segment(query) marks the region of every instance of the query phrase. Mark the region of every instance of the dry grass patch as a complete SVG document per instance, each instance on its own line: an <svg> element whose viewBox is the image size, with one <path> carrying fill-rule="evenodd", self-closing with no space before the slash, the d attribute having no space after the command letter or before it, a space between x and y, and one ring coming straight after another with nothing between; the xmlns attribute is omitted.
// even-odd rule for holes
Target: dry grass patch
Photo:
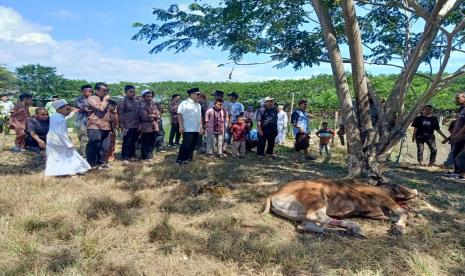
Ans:
<svg viewBox="0 0 465 276"><path fill-rule="evenodd" d="M385 173L393 180L419 190L422 196L410 205L413 210L405 237L393 237L386 234L390 223L357 219L367 234L367 239L358 239L333 233L318 235L296 233L294 224L270 215L262 216L258 214L263 199L288 180L322 177L336 178L344 175L345 169L344 159L337 149L331 162L295 162L289 149L278 147L281 158L276 161L257 162L254 153L243 159L210 160L196 154L196 162L181 168L175 164L175 153L157 154L155 164L134 164L127 167L116 161L109 170L94 172L78 178L43 178L41 171L43 167L32 154L14 154L0 150L0 235L0 274L19 275L356 275L364 276L385 275L465 275L465 191L461 182L442 178L438 172L415 167L392 167Z"/></svg>
<svg viewBox="0 0 465 276"><path fill-rule="evenodd" d="M128 209L141 208L143 205L143 201L141 197L133 195L130 200L120 203L108 196L92 196L82 199L82 200L78 207L78 213L83 216L88 220L95 220L104 217L108 216L112 216L112 221L116 224L121 224L127 226L132 223L134 214Z"/></svg>
<svg viewBox="0 0 465 276"><path fill-rule="evenodd" d="M419 276L434 276L444 274L440 267L441 266L438 260L426 254L420 253L417 251L413 251L407 259L408 266L414 275Z"/></svg>

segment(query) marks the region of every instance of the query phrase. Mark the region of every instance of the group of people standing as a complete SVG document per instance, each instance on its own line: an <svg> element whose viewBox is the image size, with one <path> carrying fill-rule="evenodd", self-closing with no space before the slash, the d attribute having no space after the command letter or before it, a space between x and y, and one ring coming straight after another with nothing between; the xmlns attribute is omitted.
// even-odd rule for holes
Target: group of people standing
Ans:
<svg viewBox="0 0 465 276"><path fill-rule="evenodd" d="M14 105L2 98L2 115L7 110L9 117L9 125L16 132L15 151L23 151L28 147L46 150L47 158L46 176L81 173L92 168L101 169L109 167L108 162L114 159L114 155L117 132L121 132L122 140L121 159L125 164L136 160L136 146L140 145L140 158L147 163L153 158L153 152L164 140L162 116L164 111L160 103L154 100L155 92L145 89L137 95L135 86L129 85L124 86L125 97L118 102L111 100L108 85L100 82L93 86L84 84L81 88L81 95L75 99L74 107L55 96L45 107L36 108L34 117L29 117L29 108L32 104L32 95L25 93L20 95L18 103ZM195 149L206 145L205 153L209 156L223 158L229 153L238 158L243 158L246 152L257 146L257 155L259 159L276 159L275 144L284 144L288 119L282 105L278 107L273 98L266 97L257 111L250 105L246 110L239 100L239 95L235 92L227 94L228 100L224 100L225 92L218 90L214 91L212 101L207 102L207 97L198 87L187 90L187 99L181 101L181 94L173 94L168 108L171 119L171 129L168 141L170 147L180 146L176 162L182 166L192 161ZM307 101L300 100L297 108L291 115L291 123L295 137L295 152L303 152L306 160L315 160L308 152L310 135L310 116L307 110ZM75 150L68 135L67 120L75 115L75 125L80 145ZM320 150L325 147L329 150L326 140L335 134L323 123L323 128L316 133L320 138Z"/></svg>

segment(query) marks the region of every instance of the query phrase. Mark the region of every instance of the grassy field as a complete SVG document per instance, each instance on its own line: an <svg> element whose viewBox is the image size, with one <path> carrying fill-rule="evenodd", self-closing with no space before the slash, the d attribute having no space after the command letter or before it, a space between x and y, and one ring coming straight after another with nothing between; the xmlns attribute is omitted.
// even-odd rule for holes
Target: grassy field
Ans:
<svg viewBox="0 0 465 276"><path fill-rule="evenodd" d="M289 148L278 148L280 160L259 162L252 153L244 159L209 160L204 156L196 155L196 163L180 168L174 164L176 151L157 154L153 164L135 164L124 166L117 160L109 170L90 173L80 178L45 178L41 175L44 168L42 157L29 153L14 154L8 151L12 144L12 137L0 137L0 274L11 275L31 274L44 275L253 275L465 275L465 182L445 179L438 168L422 168L407 164L386 168L385 174L393 181L418 189L422 195L410 204L413 210L405 237L396 237L386 234L390 224L386 222L359 220L367 236L366 240L331 233L319 235L297 233L293 224L270 215L261 216L258 212L265 197L289 180L322 177L340 178L345 172L343 149L338 148L332 162L296 163Z"/></svg>

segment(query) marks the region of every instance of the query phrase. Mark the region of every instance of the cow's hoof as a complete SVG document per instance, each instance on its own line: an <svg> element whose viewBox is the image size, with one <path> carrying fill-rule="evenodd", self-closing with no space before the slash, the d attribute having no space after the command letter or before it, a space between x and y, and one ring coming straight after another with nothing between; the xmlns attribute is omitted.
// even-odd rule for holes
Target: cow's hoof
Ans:
<svg viewBox="0 0 465 276"><path fill-rule="evenodd" d="M354 227L356 228L352 228L348 229L348 233L352 236L359 238L364 238L366 237L361 228L359 227Z"/></svg>
<svg viewBox="0 0 465 276"><path fill-rule="evenodd" d="M393 235L400 236L405 234L405 227L398 225L393 225L390 230L390 233Z"/></svg>

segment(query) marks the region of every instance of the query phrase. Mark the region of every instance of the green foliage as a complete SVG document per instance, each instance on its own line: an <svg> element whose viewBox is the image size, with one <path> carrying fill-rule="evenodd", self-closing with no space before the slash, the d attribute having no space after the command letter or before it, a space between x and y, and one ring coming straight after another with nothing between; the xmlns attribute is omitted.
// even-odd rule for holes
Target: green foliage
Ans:
<svg viewBox="0 0 465 276"><path fill-rule="evenodd" d="M84 80L70 80L65 78L61 75L57 75L55 67L51 67L43 66L39 64L35 65L29 64L16 68L16 73L21 91L32 93L37 100L44 101L54 95L58 95L62 98L70 100L74 98L80 94L80 87L88 82Z"/></svg>
<svg viewBox="0 0 465 276"><path fill-rule="evenodd" d="M0 66L0 92L15 88L16 84L16 79L15 75L2 66Z"/></svg>
<svg viewBox="0 0 465 276"><path fill-rule="evenodd" d="M108 84L113 97L124 96L124 85L133 84L138 90L149 89L155 91L157 100L167 104L172 94L181 94L184 98L186 90L193 87L198 87L211 99L211 94L216 90L221 90L227 93L235 92L240 95L240 100L245 106L252 105L257 109L261 100L267 96L271 96L288 109L291 103L293 93L295 97L295 102L301 99L307 99L313 111L330 111L339 109L339 104L336 89L332 75L317 75L308 79L292 80L273 80L261 82L177 82L169 81L149 83L123 82ZM41 92L34 95L41 101L52 95L57 95L71 102L80 94L80 87L85 84L95 84L84 80L70 80L56 74L54 67L50 67L46 70L40 65L26 65L16 70L24 73L24 68L39 68L54 74L51 78L47 78L43 75L38 77L36 75L23 73L20 82L23 90L28 91L26 88L35 86L38 78ZM439 111L455 110L455 104L453 100L456 93L465 87L465 76L438 93L430 103ZM389 75L383 75L369 76L380 98L387 98L393 86L398 75L393 74ZM421 77L416 77L413 82L412 87L407 93L406 104L407 108L411 107L428 86L428 79ZM14 86L14 78L7 81ZM53 78L60 78L59 82L53 82ZM6 75L15 76L6 70ZM0 66L0 75L3 73ZM352 84L350 76L348 80Z"/></svg>
<svg viewBox="0 0 465 276"><path fill-rule="evenodd" d="M136 23L132 25L140 30L131 39L145 41L156 44L149 53L158 53L164 50L182 52L193 46L198 47L217 47L229 54L229 60L239 61L247 54L268 55L272 61L276 61L278 68L290 65L297 69L318 65L322 61L328 60L321 29L310 1L300 0L269 0L265 1L247 0L225 0L218 3L212 4L195 1L190 5L188 10L181 10L174 4L167 9L155 8L153 12L156 18L156 22L148 24ZM403 60L406 49L413 49L419 42L424 28L409 28L409 36L405 36L406 26L416 25L419 18L414 14L408 14L400 8L398 0L384 0L374 5L363 1L357 1L357 13L362 14L359 18L363 42L366 47L366 59L376 64L386 64L393 60ZM340 1L323 1L329 11L339 44L347 44ZM435 40L434 45L422 61L428 64L441 58L445 51L445 36L441 33ZM463 0L440 24L445 28L457 25L463 18L462 12L465 8ZM453 46L460 50L465 44L465 31L461 31L453 39ZM432 10L435 2L428 0L417 0L418 4L428 11Z"/></svg>
<svg viewBox="0 0 465 276"><path fill-rule="evenodd" d="M31 65L26 65L16 68L16 73L19 83L21 91L26 91L31 93L35 96L40 98L44 98L49 97L55 94L62 86L65 79L61 76L56 74L56 68L39 65L40 64L35 65L29 64Z"/></svg>

